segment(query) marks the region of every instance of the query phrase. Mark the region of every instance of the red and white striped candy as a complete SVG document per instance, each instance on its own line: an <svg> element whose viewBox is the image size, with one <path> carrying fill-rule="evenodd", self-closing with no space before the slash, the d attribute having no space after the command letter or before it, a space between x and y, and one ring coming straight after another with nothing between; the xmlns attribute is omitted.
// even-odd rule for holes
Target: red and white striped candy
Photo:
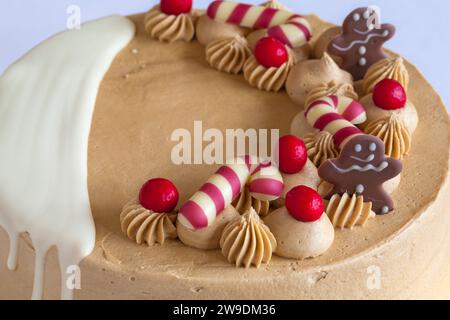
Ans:
<svg viewBox="0 0 450 320"><path fill-rule="evenodd" d="M312 36L312 30L308 22L300 15L284 10L269 8L246 4L242 4L229 1L213 1L208 8L207 14L210 18L220 22L230 23L244 27L256 29L268 29L268 35L276 38L285 44L292 47L298 47L308 42Z"/></svg>
<svg viewBox="0 0 450 320"><path fill-rule="evenodd" d="M309 124L315 128L322 131L326 131L332 134L335 144L341 147L342 144L351 136L362 133L363 132L354 125L364 123L366 120L366 113L364 107L358 102L352 99L342 96L332 96L320 98L314 101L308 106L305 112L305 116Z"/></svg>
<svg viewBox="0 0 450 320"><path fill-rule="evenodd" d="M214 220L242 191L248 180L250 192L255 198L262 200L272 200L276 199L281 195L283 188L283 183L281 175L278 170L269 163L260 163L256 157L252 156L247 156L233 160L233 164L228 164L220 168L181 208L178 215L178 221L187 228L192 229L201 229L209 226Z"/></svg>

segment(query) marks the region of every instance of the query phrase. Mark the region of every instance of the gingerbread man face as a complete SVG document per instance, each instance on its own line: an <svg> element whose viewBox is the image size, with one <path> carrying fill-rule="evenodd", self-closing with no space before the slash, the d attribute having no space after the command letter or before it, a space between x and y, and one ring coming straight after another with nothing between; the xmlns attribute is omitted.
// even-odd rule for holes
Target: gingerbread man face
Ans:
<svg viewBox="0 0 450 320"><path fill-rule="evenodd" d="M343 33L331 41L328 48L328 52L333 55L340 56L343 60L342 68L353 74L354 80L359 80L363 78L370 66L378 61L387 57L382 48L385 42L392 38L395 34L395 27L390 24L384 24L377 26L379 16L377 12L369 7L365 7L356 9L350 13L344 21L343 26Z"/></svg>
<svg viewBox="0 0 450 320"><path fill-rule="evenodd" d="M335 194L358 194L363 196L365 201L371 201L374 212L378 214L386 214L393 210L393 201L389 194L387 194L383 188L383 183L397 176L402 171L402 165L400 161L385 156L385 147L383 141L374 136L368 135L357 135L346 142L338 158L326 161L322 165L319 169L319 176L324 180L329 182L334 185L334 190L326 197L329 198Z"/></svg>

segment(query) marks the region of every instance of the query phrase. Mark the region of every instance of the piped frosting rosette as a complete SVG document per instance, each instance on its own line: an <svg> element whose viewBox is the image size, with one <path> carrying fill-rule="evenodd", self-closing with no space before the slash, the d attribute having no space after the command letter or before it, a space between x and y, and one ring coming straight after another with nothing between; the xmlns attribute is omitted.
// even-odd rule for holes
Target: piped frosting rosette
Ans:
<svg viewBox="0 0 450 320"><path fill-rule="evenodd" d="M233 38L213 41L206 46L206 58L209 64L214 68L220 71L235 74L241 73L248 58L251 54L251 50L248 46L247 41L244 37L237 35Z"/></svg>
<svg viewBox="0 0 450 320"><path fill-rule="evenodd" d="M195 34L194 17L189 13L182 13L177 15L173 14L167 14L162 11L159 5L151 9L146 15L144 21L145 29L150 36L160 41L173 42L180 40L188 42L194 38Z"/></svg>

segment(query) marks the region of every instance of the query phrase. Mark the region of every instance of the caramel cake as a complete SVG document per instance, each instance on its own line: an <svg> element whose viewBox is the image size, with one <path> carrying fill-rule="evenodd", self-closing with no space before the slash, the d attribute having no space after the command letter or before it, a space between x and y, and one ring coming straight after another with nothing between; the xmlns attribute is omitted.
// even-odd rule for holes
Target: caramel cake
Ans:
<svg viewBox="0 0 450 320"><path fill-rule="evenodd" d="M301 17L274 0L257 7L223 1L213 1L207 11L192 10L190 1L164 1L148 13L127 17L113 16L85 24L79 31L66 31L44 42L9 68L0 79L0 298L7 299L269 299L450 299L450 215L448 203L449 128L448 115L441 99L419 71L399 55L381 49L396 30L390 25L367 29L364 40L352 31L369 16L367 7L352 11L340 29L313 15ZM280 129L279 154L272 162L249 162L254 156L244 156L242 164L175 164L172 158L175 131L181 129L194 135L197 121L202 121L202 129Z"/></svg>

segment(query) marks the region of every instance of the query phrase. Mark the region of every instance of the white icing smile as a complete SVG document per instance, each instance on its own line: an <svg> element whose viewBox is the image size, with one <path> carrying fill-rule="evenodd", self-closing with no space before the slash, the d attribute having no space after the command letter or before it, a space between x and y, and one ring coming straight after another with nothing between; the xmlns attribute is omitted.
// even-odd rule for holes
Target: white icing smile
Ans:
<svg viewBox="0 0 450 320"><path fill-rule="evenodd" d="M375 155L373 154L371 154L366 158L365 159L354 156L351 156L351 158L360 162L368 163L373 161L375 159Z"/></svg>
<svg viewBox="0 0 450 320"><path fill-rule="evenodd" d="M380 172L387 168L388 166L388 162L384 161L377 167L371 164L365 165L367 166L362 167L358 165L353 165L348 168L342 168L338 167L335 163L331 161L331 163L335 168L338 172L343 173L341 174L346 173L354 171L364 172L371 171Z"/></svg>

